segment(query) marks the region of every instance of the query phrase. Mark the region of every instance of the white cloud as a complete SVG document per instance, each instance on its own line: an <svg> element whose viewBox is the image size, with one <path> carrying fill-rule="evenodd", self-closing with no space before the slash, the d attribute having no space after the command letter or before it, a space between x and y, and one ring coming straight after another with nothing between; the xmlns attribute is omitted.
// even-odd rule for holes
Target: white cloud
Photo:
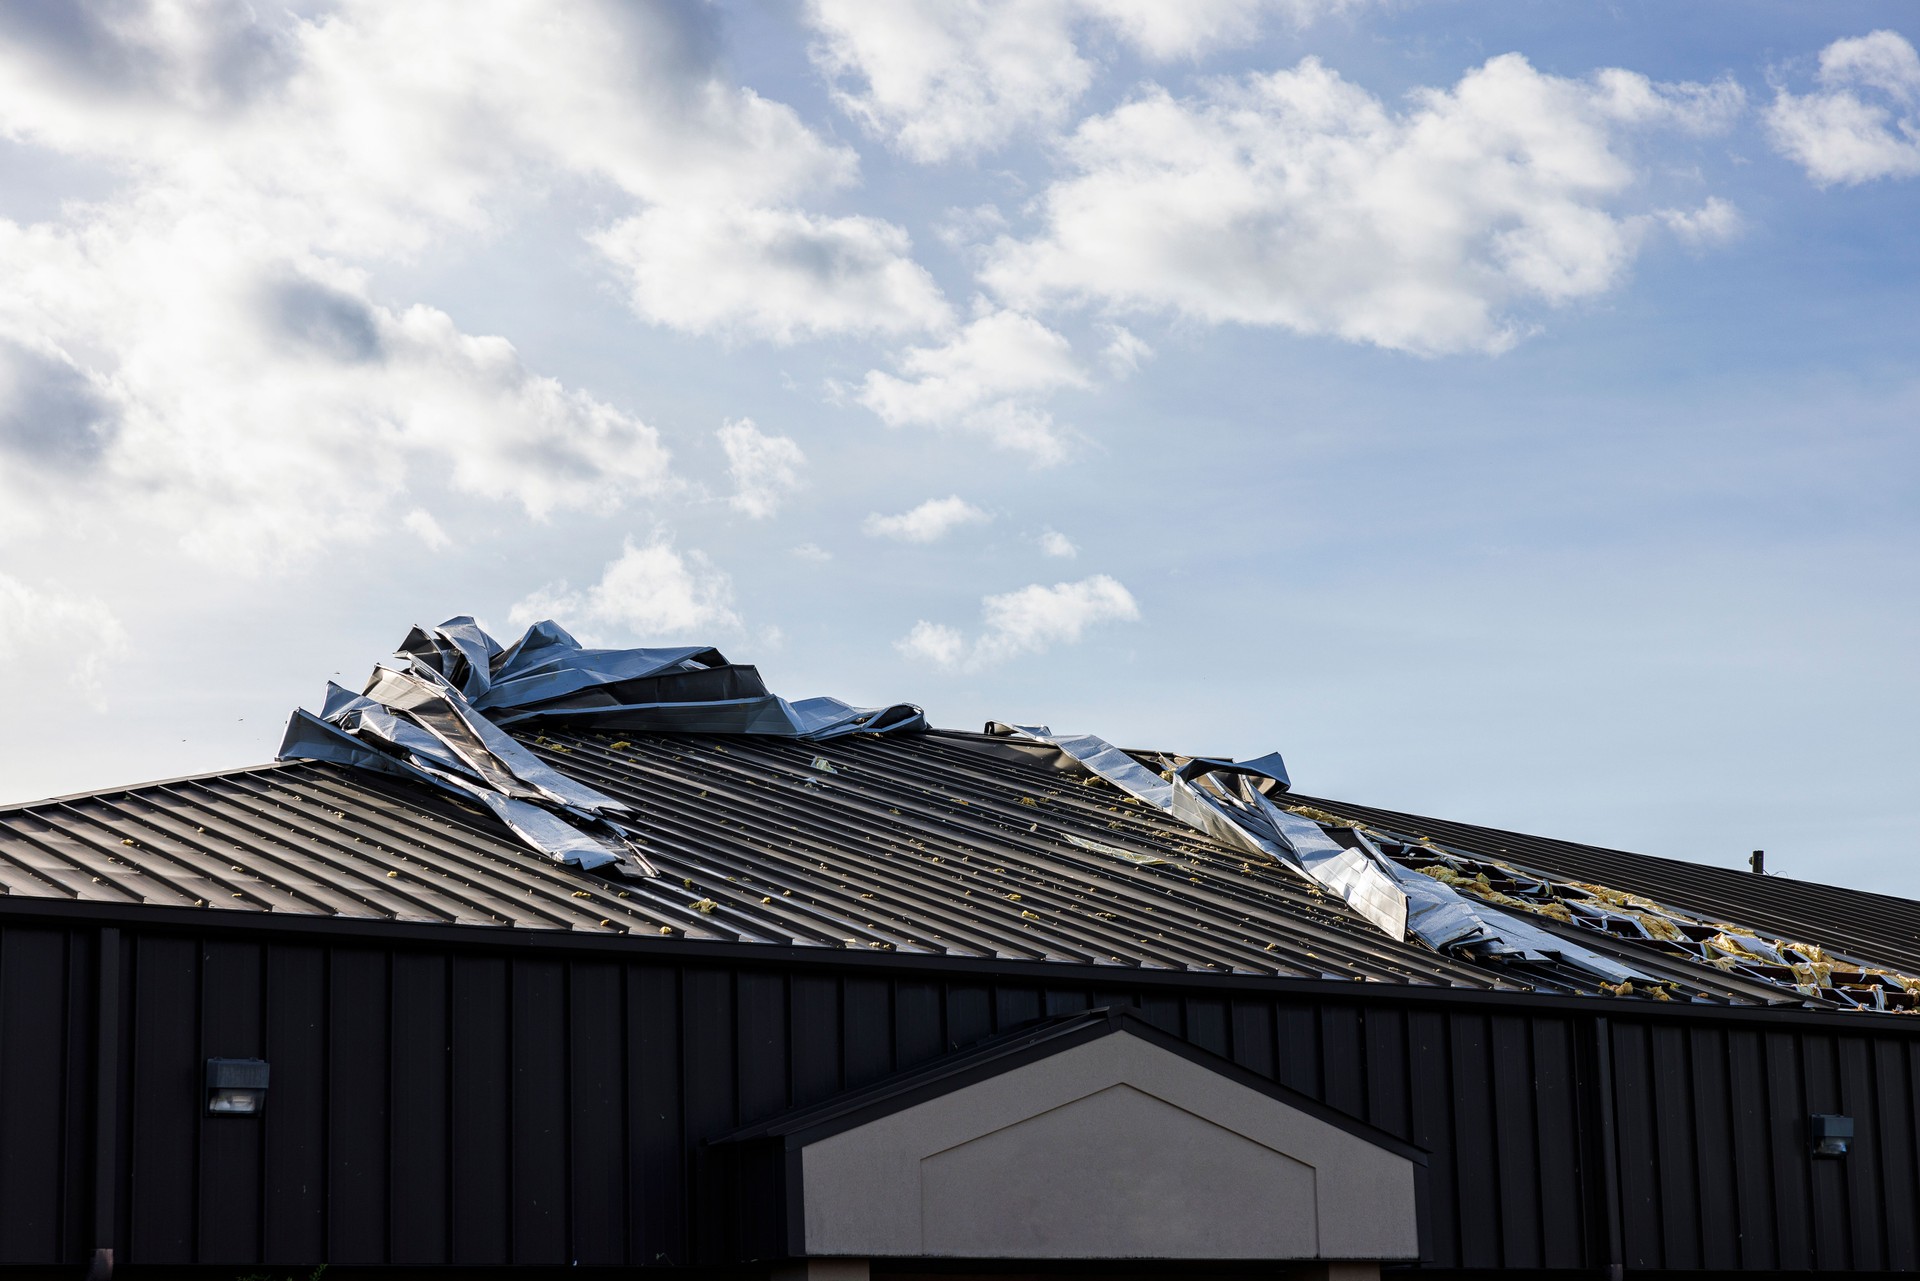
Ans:
<svg viewBox="0 0 1920 1281"><path fill-rule="evenodd" d="M931 499L906 512L893 515L870 514L863 523L863 531L870 536L922 544L936 541L964 524L983 523L992 519L988 513L955 495L942 499Z"/></svg>
<svg viewBox="0 0 1920 1281"><path fill-rule="evenodd" d="M363 273L275 245L264 231L152 194L101 211L84 227L0 223L0 269L11 285L0 297L0 346L45 356L12 366L54 389L30 393L72 408L82 449L67 448L50 470L47 450L0 431L0 455L38 454L36 468L0 468L0 491L10 503L49 516L84 509L118 527L149 522L173 533L190 551L227 566L258 568L327 544L371 536L413 484L429 479L481 498L512 502L536 518L561 509L605 510L667 490L669 458L652 427L610 405L529 370L506 339L463 334L445 313L429 307L390 308L369 296Z"/></svg>
<svg viewBox="0 0 1920 1281"><path fill-rule="evenodd" d="M1878 30L1865 36L1839 40L1822 50L1817 76L1821 89L1799 97L1781 88L1765 116L1775 149L1802 166L1815 183L1853 185L1877 179L1920 176L1920 55L1909 41L1892 30Z"/></svg>
<svg viewBox="0 0 1920 1281"><path fill-rule="evenodd" d="M807 461L799 445L789 437L768 435L759 431L751 420L743 419L725 423L716 433L726 455L736 491L730 502L733 508L752 518L765 519L775 514L786 497L805 485L801 474Z"/></svg>
<svg viewBox="0 0 1920 1281"><path fill-rule="evenodd" d="M823 564L831 561L833 557L831 552L812 543L804 543L790 548L790 554L799 559L814 564Z"/></svg>
<svg viewBox="0 0 1920 1281"><path fill-rule="evenodd" d="M1135 372L1144 361L1153 355L1152 347L1123 326L1112 325L1106 327L1110 336L1108 344L1101 353L1101 360L1113 377L1124 378Z"/></svg>
<svg viewBox="0 0 1920 1281"><path fill-rule="evenodd" d="M583 591L573 591L565 581L540 588L510 608L508 621L516 629L549 617L572 629L577 626L584 640L600 627L616 627L644 644L673 640L701 640L700 632L740 630L742 623L732 607L732 581L699 551L678 552L664 536L658 536L638 547L629 537L620 557L606 565L600 581Z"/></svg>
<svg viewBox="0 0 1920 1281"><path fill-rule="evenodd" d="M0 571L0 661L18 670L30 664L40 669L66 670L69 684L97 711L106 708L101 682L109 666L128 652L128 637L121 622L104 602L89 596L66 593L55 589L38 589Z"/></svg>
<svg viewBox="0 0 1920 1281"><path fill-rule="evenodd" d="M505 339L463 333L443 311L376 296L367 283L379 265L502 229L559 181L592 183L608 200L670 223L683 210L735 210L736 225L781 227L845 251L847 299L756 303L734 291L702 323L776 335L832 329L861 307L872 330L945 319L944 305L887 223L764 211L853 179L855 153L816 135L791 111L719 76L710 16L697 8L582 2L560 20L535 0L343 0L314 15L220 0L198 5L162 0L149 4L75 3L54 23L21 6L0 7L0 135L117 177L117 190L32 227L0 220L0 511L7 527L55 527L79 505L122 526L144 522L222 564L259 566L392 525L402 497L423 481L518 505L534 517L571 507L602 511L671 489L667 454L654 431L627 411L528 369Z"/></svg>
<svg viewBox="0 0 1920 1281"><path fill-rule="evenodd" d="M632 309L645 320L693 333L753 336L781 343L836 334L894 335L936 329L950 322L951 311L930 274L912 259L909 237L899 226L869 217L825 218L789 209L663 206L620 221L591 237L598 250L630 275Z"/></svg>
<svg viewBox="0 0 1920 1281"><path fill-rule="evenodd" d="M1049 528L1044 530L1037 540L1041 550L1045 555L1056 558L1071 559L1078 556L1078 548L1067 536L1054 529Z"/></svg>
<svg viewBox="0 0 1920 1281"><path fill-rule="evenodd" d="M1347 5L1347 0L1004 0L887 0L811 0L806 14L817 35L812 57L833 86L834 100L846 113L915 161L934 162L997 148L1025 129L1046 130L1061 124L1092 81L1097 67L1080 46L1081 34L1116 37L1152 60L1186 58L1256 37L1265 14L1277 10L1299 23Z"/></svg>
<svg viewBox="0 0 1920 1281"><path fill-rule="evenodd" d="M1698 208L1689 210L1661 210L1657 216L1681 239L1697 245L1708 245L1727 242L1739 236L1744 224L1738 210L1730 203L1718 197L1711 197Z"/></svg>
<svg viewBox="0 0 1920 1281"><path fill-rule="evenodd" d="M1451 89L1423 89L1398 113L1310 57L1291 70L1213 82L1189 100L1152 86L1112 112L1085 120L1061 147L1069 171L1037 201L1045 230L1032 240L1000 239L983 276L1008 304L1029 309L1075 300L1122 311L1165 311L1205 322L1270 325L1423 353L1502 350L1524 331L1512 310L1523 304L1562 304L1613 288L1633 260L1651 214L1619 211L1639 176L1624 147L1633 128L1709 132L1730 124L1744 100L1736 85L1662 85L1618 69L1576 81L1543 74L1512 53L1469 72Z"/></svg>
<svg viewBox="0 0 1920 1281"><path fill-rule="evenodd" d="M452 545L452 540L437 520L426 510L417 508L408 512L402 519L402 526L417 536L432 551L444 550Z"/></svg>
<svg viewBox="0 0 1920 1281"><path fill-rule="evenodd" d="M1037 462L1053 463L1065 456L1065 444L1049 413L1033 402L1058 390L1088 386L1089 379L1074 357L1068 340L1026 314L989 308L938 346L909 348L894 359L902 377L875 370L867 374L855 398L890 426L919 425L954 427L984 435L999 446L1027 453Z"/></svg>
<svg viewBox="0 0 1920 1281"><path fill-rule="evenodd" d="M986 597L982 602L983 629L971 641L955 628L921 619L896 646L902 653L950 670L973 671L1025 654L1041 653L1055 645L1077 643L1089 627L1105 622L1138 620L1138 604L1123 585L1107 575L1098 575L1076 582L1062 582L1050 587L1036 583L1010 593Z"/></svg>

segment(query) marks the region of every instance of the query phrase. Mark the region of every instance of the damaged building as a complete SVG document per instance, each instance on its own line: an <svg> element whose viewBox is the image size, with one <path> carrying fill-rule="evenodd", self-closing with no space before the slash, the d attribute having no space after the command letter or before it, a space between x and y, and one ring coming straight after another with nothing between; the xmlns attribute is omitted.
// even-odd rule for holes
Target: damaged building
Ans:
<svg viewBox="0 0 1920 1281"><path fill-rule="evenodd" d="M318 713L296 712L274 764L0 809L0 1270L93 1277L481 1268L527 1275L630 1267L738 1277L1583 1275L1920 1269L1920 907L1906 900L1500 831L1295 792L1280 756L1237 761L1137 750L1035 724L938 731L914 708L784 700L712 648L588 651L548 623L506 648L458 618L411 634L358 693L333 686Z"/></svg>

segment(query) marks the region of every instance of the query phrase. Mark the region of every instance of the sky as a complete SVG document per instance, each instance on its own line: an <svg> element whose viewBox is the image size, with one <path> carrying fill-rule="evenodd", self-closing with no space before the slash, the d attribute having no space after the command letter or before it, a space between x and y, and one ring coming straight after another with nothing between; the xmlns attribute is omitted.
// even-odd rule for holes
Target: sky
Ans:
<svg viewBox="0 0 1920 1281"><path fill-rule="evenodd" d="M269 760L291 708L316 706L328 679L356 687L413 625L471 613L503 640L550 616L591 644L714 644L788 696L921 704L942 727L1018 720L1148 748L1243 758L1281 750L1301 792L1734 867L1763 847L1772 871L1914 897L1920 869L1920 11L1908 3L1470 3L1463 0L723 0L708 2L30 0L0 9L0 803Z"/></svg>

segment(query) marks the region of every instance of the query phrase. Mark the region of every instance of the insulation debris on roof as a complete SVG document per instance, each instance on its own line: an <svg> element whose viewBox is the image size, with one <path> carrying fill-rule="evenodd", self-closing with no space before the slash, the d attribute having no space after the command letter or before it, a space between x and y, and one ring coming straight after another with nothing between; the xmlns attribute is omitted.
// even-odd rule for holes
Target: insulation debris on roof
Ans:
<svg viewBox="0 0 1920 1281"><path fill-rule="evenodd" d="M417 779L484 804L526 844L562 863L644 876L656 872L633 839L629 807L544 764L501 727L521 723L589 723L635 730L760 734L818 740L844 735L926 728L921 710L909 704L862 710L828 697L789 702L769 693L754 667L730 664L718 650L705 647L606 650L585 648L555 622L539 622L504 650L471 617L460 616L431 629L414 628L391 658L377 667L359 696L330 682L320 717L297 709L289 723L278 759L313 759Z"/></svg>
<svg viewBox="0 0 1920 1281"><path fill-rule="evenodd" d="M1358 841L1381 842L1403 868L1480 902L1603 936L1642 943L1661 954L1844 1007L1908 1013L1920 1011L1920 978L1844 956L1820 945L1778 938L1773 933L1689 912L1638 894L1587 881L1550 875L1503 859L1488 859L1423 838L1403 838L1303 805L1296 811L1336 828L1350 830ZM1600 985L1611 994L1671 999L1674 981L1641 975Z"/></svg>

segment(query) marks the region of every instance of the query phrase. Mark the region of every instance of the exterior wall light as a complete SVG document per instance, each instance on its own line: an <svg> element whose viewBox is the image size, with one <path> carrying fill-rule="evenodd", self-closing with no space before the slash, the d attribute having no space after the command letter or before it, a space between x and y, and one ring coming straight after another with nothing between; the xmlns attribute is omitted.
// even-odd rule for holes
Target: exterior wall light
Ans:
<svg viewBox="0 0 1920 1281"><path fill-rule="evenodd" d="M206 1114L211 1115L255 1115L263 1110L269 1080L270 1066L266 1061L257 1059L210 1058L206 1062Z"/></svg>
<svg viewBox="0 0 1920 1281"><path fill-rule="evenodd" d="M1817 1157L1840 1157L1847 1154L1850 1142L1854 1135L1854 1122L1851 1117L1842 1115L1816 1114L1809 1118L1809 1131L1812 1154Z"/></svg>

